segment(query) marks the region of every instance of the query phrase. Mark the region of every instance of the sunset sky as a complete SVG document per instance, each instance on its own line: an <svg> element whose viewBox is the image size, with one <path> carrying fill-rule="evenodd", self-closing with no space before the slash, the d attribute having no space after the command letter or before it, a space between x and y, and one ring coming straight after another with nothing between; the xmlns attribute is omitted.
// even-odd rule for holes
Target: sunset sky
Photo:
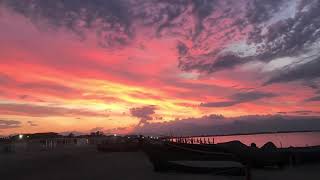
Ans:
<svg viewBox="0 0 320 180"><path fill-rule="evenodd" d="M0 0L0 135L18 133L45 132L47 131L64 132L72 131L87 132L99 130L109 133L130 133L137 127L141 128L147 124L171 122L192 118L196 120L214 114L224 116L224 121L249 115L313 116L318 118L320 110L320 0L314 0L214 0L75 0Z"/></svg>

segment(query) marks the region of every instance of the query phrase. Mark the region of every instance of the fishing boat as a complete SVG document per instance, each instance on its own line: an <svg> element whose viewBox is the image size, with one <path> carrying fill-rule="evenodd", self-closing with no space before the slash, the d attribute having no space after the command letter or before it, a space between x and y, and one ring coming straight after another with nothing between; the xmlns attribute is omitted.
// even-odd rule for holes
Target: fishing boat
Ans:
<svg viewBox="0 0 320 180"><path fill-rule="evenodd" d="M193 173L212 173L222 175L237 175L244 176L246 171L246 166L241 163L237 157L230 153L226 153L221 149L217 148L212 151L213 147L212 146L210 152L208 147L204 147L195 149L194 147L199 147L201 146L182 145L171 143L165 143L153 144L149 143L144 145L143 149L149 158L153 166L155 171L173 171Z"/></svg>
<svg viewBox="0 0 320 180"><path fill-rule="evenodd" d="M164 161L166 160L163 160L159 161L153 162L154 164L155 171L162 171L160 172L169 171L183 172L190 173L209 173L217 175L225 175L240 176L244 176L247 174L247 170L246 166L238 162L232 161L206 161L200 160L202 161L190 160L170 160Z"/></svg>
<svg viewBox="0 0 320 180"><path fill-rule="evenodd" d="M242 162L246 162L244 163L250 164L251 167L260 168L272 167L273 168L282 168L289 163L289 155L274 146L274 148L260 148L247 146L239 141L230 141L232 142L221 143L215 145L223 149L228 152L233 154L239 158L241 163Z"/></svg>
<svg viewBox="0 0 320 180"><path fill-rule="evenodd" d="M143 149L150 158L160 159L173 160L188 160L192 159L199 160L233 160L237 159L235 155L231 153L226 152L222 149L217 147L211 146L213 147L201 147L197 145L192 145L194 146L184 144L166 143L160 143L156 144L148 143L149 144L144 144Z"/></svg>
<svg viewBox="0 0 320 180"><path fill-rule="evenodd" d="M149 145L145 148L144 148L150 158L155 160L159 159L176 160L191 160L216 161L220 160L225 161L234 161L239 162L243 164L250 165L251 167L260 168L272 167L273 168L283 168L287 164L289 164L289 154L280 150L281 149L274 148L276 149L259 148L247 146L238 141L232 141L232 142L216 144L197 144L167 143L161 146Z"/></svg>

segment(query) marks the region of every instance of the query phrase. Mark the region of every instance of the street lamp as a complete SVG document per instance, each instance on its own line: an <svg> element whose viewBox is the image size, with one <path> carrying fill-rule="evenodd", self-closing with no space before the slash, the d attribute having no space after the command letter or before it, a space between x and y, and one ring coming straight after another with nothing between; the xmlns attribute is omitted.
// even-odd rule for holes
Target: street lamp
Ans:
<svg viewBox="0 0 320 180"><path fill-rule="evenodd" d="M19 136L19 139L23 139L24 134L23 136L23 134L19 134L18 138Z"/></svg>

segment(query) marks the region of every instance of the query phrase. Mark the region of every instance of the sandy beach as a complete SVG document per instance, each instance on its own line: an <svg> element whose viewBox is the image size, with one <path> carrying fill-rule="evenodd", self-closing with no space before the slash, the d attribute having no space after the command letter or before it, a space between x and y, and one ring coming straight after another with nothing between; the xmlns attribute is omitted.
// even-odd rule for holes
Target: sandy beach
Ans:
<svg viewBox="0 0 320 180"><path fill-rule="evenodd" d="M216 176L208 174L203 175L199 174L188 174L171 172L167 173L160 173L154 172L151 164L143 152L117 153L104 153L96 151L95 146L88 146L84 147L68 147L47 151L11 153L12 154L0 154L0 179L5 180L64 180L62 179L70 180L74 179L79 180L93 180L97 179L122 180L129 180L134 179L143 180L147 180L151 179L156 180L168 179L177 180L181 179L188 180L198 179L201 180L236 180L245 179L245 177ZM288 167L283 170L252 170L252 180L284 180L282 179L298 180L302 179L309 180L318 180L320 177L320 164L295 167Z"/></svg>

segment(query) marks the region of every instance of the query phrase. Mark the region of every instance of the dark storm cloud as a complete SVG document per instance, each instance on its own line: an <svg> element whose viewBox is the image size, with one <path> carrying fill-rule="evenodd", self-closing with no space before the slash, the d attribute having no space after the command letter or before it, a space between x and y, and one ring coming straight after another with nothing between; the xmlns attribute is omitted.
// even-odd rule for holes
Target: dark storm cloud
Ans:
<svg viewBox="0 0 320 180"><path fill-rule="evenodd" d="M295 111L281 112L276 112L279 114L288 114L303 115L309 115L320 114L320 111L303 110L298 110L300 111Z"/></svg>
<svg viewBox="0 0 320 180"><path fill-rule="evenodd" d="M167 28L171 28L179 25L174 20L183 14L191 6L193 10L192 16L196 17L198 21L197 29L197 33L201 32L203 19L211 13L213 1L201 0L197 1L183 0L177 0L173 1L167 0L106 0L70 0L66 1L62 0L53 1L31 0L26 1L12 0L2 0L3 4L15 11L31 19L35 22L44 19L51 25L54 27L64 27L69 29L82 36L84 36L82 31L85 29L95 27L97 26L97 21L102 22L98 28L97 33L104 41L99 42L104 46L112 45L111 43L117 43L121 45L126 44L134 36L135 30L132 25L134 21L141 21L145 25L157 27L157 31L158 33Z"/></svg>
<svg viewBox="0 0 320 180"><path fill-rule="evenodd" d="M233 101L223 101L221 102L215 102L201 103L200 106L205 107L227 107L232 106L238 104L242 103L241 102Z"/></svg>
<svg viewBox="0 0 320 180"><path fill-rule="evenodd" d="M177 49L179 54L182 56L186 55L188 52L188 48L184 43L180 42L177 44Z"/></svg>
<svg viewBox="0 0 320 180"><path fill-rule="evenodd" d="M313 80L309 81L305 81L304 84L305 85L315 90L319 89L320 91L320 80L319 82L315 81L311 81Z"/></svg>
<svg viewBox="0 0 320 180"><path fill-rule="evenodd" d="M53 1L31 0L24 1L14 0L2 0L3 4L15 11L31 19L37 23L44 19L47 22L54 27L64 27L82 36L85 36L82 30L96 27L98 36L103 40L99 42L102 46L113 46L112 42L125 46L135 34L134 22L141 22L147 26L152 26L156 28L156 34L160 35L163 30L176 28L181 26L186 19L176 22L177 18L184 16L182 19L191 16L197 21L195 27L196 31L192 32L193 36L197 36L202 31L204 19L212 13L214 5L217 1L207 0L177 0L173 1L169 0L108 0L70 0L66 1L62 0ZM188 14L183 14L190 9L193 9ZM97 21L101 23L97 28ZM186 30L191 32L193 28Z"/></svg>
<svg viewBox="0 0 320 180"><path fill-rule="evenodd" d="M266 34L260 34L256 36L251 36L250 39L256 42L260 42L265 41L263 49L262 47L262 53L258 56L263 59L268 60L272 59L276 57L280 57L297 55L301 53L305 53L307 47L311 45L314 42L318 41L320 37L320 18L320 1L309 1L309 3L301 3L299 7L297 7L297 11L294 17L279 21L269 26ZM309 10L302 10L306 8Z"/></svg>
<svg viewBox="0 0 320 180"><path fill-rule="evenodd" d="M210 15L214 9L214 8L216 1L214 0L195 0L197 1L192 1L194 8L193 10L196 18L196 22L194 38L195 38L202 32L204 24L203 23L204 19Z"/></svg>
<svg viewBox="0 0 320 180"><path fill-rule="evenodd" d="M128 11L128 1L116 0L70 0L66 1L62 0L53 1L31 0L24 1L16 0L4 0L3 2L6 6L19 13L29 18L34 22L37 23L44 19L50 25L57 28L64 27L82 36L84 35L83 30L87 28L92 28L97 26L97 21L101 22L98 26L97 34L103 41L99 42L103 45L106 46L112 43L116 43L121 44L126 43L127 39L131 34L131 17ZM118 34L110 34L110 32L115 32ZM120 35L122 34L126 35L127 37Z"/></svg>
<svg viewBox="0 0 320 180"><path fill-rule="evenodd" d="M248 25L247 20L241 16L242 10L241 12L240 4L246 2L245 0L236 2L232 1L203 1L211 5L207 7L207 11L203 11L204 15L200 16L202 18L196 18L195 31L192 38L194 45L188 49L199 51L204 53L191 54L193 53L180 54L179 61L179 67L185 71L198 70L199 72L210 73L233 68L247 61L248 57L243 58L231 52L222 53L226 45L235 40L241 36L245 36L246 32L244 30ZM195 11L193 16L197 17L197 13Z"/></svg>
<svg viewBox="0 0 320 180"><path fill-rule="evenodd" d="M281 131L293 131L316 130L320 130L320 117L316 116L297 116L275 115L266 115L264 116L252 115L250 116L243 116L232 118L221 117L213 116L206 116L198 118L191 118L179 120L160 123L151 123L141 127L136 127L135 132L138 133L150 134L163 135L202 135L206 134L217 135L229 134L246 133L270 132Z"/></svg>
<svg viewBox="0 0 320 180"><path fill-rule="evenodd" d="M247 17L249 22L254 23L261 23L268 20L273 17L274 13L279 11L284 0L254 0L248 2L246 17Z"/></svg>
<svg viewBox="0 0 320 180"><path fill-rule="evenodd" d="M247 1L245 16L239 18L236 16L232 17L236 19L234 24L227 28L239 30L241 26L248 27L252 29L248 32L245 40L248 45L252 45L256 47L256 53L252 55L240 55L235 54L229 55L221 55L221 49L217 49L213 52L195 56L190 55L180 58L179 65L180 68L187 71L192 70L197 70L210 73L218 71L231 69L242 64L253 60L258 61L268 62L276 58L287 57L297 58L302 54L306 54L310 53L312 45L320 40L320 1L316 0L312 1L299 1L296 7L288 10L288 6L294 6L294 1L277 1L259 0L257 1ZM320 71L315 69L319 64L316 56L312 62L297 67L297 69L283 69L279 76L272 78L269 83L278 82L285 82L287 78L291 81L302 79L311 79L319 76ZM285 14L279 15L283 11L287 11L294 14L286 17ZM236 6L232 6L231 9L237 8ZM302 58L301 61L307 61ZM240 24L236 22L241 22Z"/></svg>
<svg viewBox="0 0 320 180"><path fill-rule="evenodd" d="M295 5L294 1L274 0L241 0L237 1L223 0L151 0L71 0L65 1L61 0L53 1L31 0L26 1L12 0L3 0L2 2L16 12L20 13L36 22L47 22L54 27L59 28L63 27L82 35L84 29L95 29L101 46L106 47L113 47L126 45L134 39L137 29L135 23L156 29L154 33L158 37L164 35L173 36L179 40L177 46L179 54L179 68L185 71L196 70L200 72L209 73L225 70L229 70L252 60L267 62L282 57L297 57L302 54L308 54L312 45L320 40L320 0L312 0L298 1L297 6L289 10L289 6ZM293 81L301 79L311 79L320 75L313 69L309 71L308 63L294 69L285 69L266 83L286 82L287 76L293 75L288 81ZM242 39L248 45L256 47L256 53L248 55L241 55L231 52L222 53L225 48ZM193 42L190 48L183 44L183 40L189 40ZM314 59L314 65L318 65L319 60ZM298 75L302 70L308 73ZM194 49L197 54L192 54ZM284 10L289 12L283 14Z"/></svg>
<svg viewBox="0 0 320 180"><path fill-rule="evenodd" d="M317 1L301 1L301 4L297 8L297 12L294 18L290 18L285 20L276 22L269 27L268 31L265 35L251 36L256 42L260 42L265 41L266 46L262 48L262 52L259 57L264 60L270 60L277 57L294 57L301 54L310 52L306 49L309 47L320 39L320 1L316 0ZM315 56L311 61L297 65L293 65L293 67L286 67L276 73L264 84L266 85L274 83L282 83L299 80L309 81L320 77L320 72L318 67L320 67L320 58ZM301 59L302 62L307 60Z"/></svg>
<svg viewBox="0 0 320 180"><path fill-rule="evenodd" d="M236 55L229 53L231 54L218 55L219 51L216 50L207 54L203 54L199 56L186 56L180 59L179 63L179 67L183 70L187 71L196 69L200 71L201 72L211 73L219 71L224 70L232 69L238 65L242 64L248 60L249 60L249 56L248 58L243 58Z"/></svg>
<svg viewBox="0 0 320 180"><path fill-rule="evenodd" d="M210 69L209 72L213 72L225 69L229 69L234 67L238 65L243 63L244 59L239 57L235 55L229 54L231 55L226 55L218 57L217 58L215 62L210 65Z"/></svg>
<svg viewBox="0 0 320 180"><path fill-rule="evenodd" d="M96 19L101 18L105 22L110 24L112 28L118 25L122 25L127 27L130 26L130 17L128 13L127 6L127 2L120 0L110 0L106 1L102 0L70 0L66 1L62 0L51 1L33 0L19 1L21 0L4 0L3 2L14 10L28 17L35 18L43 17L50 21L53 25L62 26L66 26L70 28L75 28L80 19L84 22L83 27L91 27Z"/></svg>
<svg viewBox="0 0 320 180"><path fill-rule="evenodd" d="M232 99L236 101L242 101L246 102L260 99L265 98L267 98L276 97L277 95L273 93L262 92L256 91L252 91L250 92L238 93L231 96Z"/></svg>
<svg viewBox="0 0 320 180"><path fill-rule="evenodd" d="M307 102L318 101L320 101L320 96L316 96L312 97L308 99L306 99Z"/></svg>
<svg viewBox="0 0 320 180"><path fill-rule="evenodd" d="M0 129L4 129L17 128L21 126L21 122L20 121L12 120L1 120L0 118Z"/></svg>
<svg viewBox="0 0 320 180"><path fill-rule="evenodd" d="M159 1L154 1L150 4L149 5L153 6L158 7L156 11L154 12L149 12L139 9L139 13L138 14L142 13L144 14L143 19L144 19L148 22L152 22L150 24L154 25L158 25L157 32L158 36L164 30L168 28L171 28L177 25L173 21L181 15L187 8L190 2L182 0L172 1L165 0ZM145 1L143 1L147 3L149 2Z"/></svg>
<svg viewBox="0 0 320 180"><path fill-rule="evenodd" d="M320 111L315 111L305 110L302 110L298 111L294 111L292 112L300 115L307 115L316 114L320 114Z"/></svg>
<svg viewBox="0 0 320 180"><path fill-rule="evenodd" d="M273 77L264 84L266 85L274 83L286 82L298 80L312 80L320 77L320 58L316 58L318 59L302 64L292 68L285 68L278 74ZM314 88L315 88L315 84L310 84L310 82L308 86L310 87L310 85Z"/></svg>
<svg viewBox="0 0 320 180"><path fill-rule="evenodd" d="M204 19L210 15L214 9L213 9L217 1L211 0L177 0L173 1L169 0L155 0L151 1L145 0L138 1L134 1L132 10L135 18L140 19L147 25L152 25L157 27L156 34L161 35L162 31L169 30L177 28L182 27L188 17L185 17L191 15L196 22L195 23L194 32L192 29L188 29L188 30L194 38L204 29L203 24ZM191 12L186 12L191 9ZM153 11L149 11L150 8ZM177 19L183 19L182 21Z"/></svg>
<svg viewBox="0 0 320 180"><path fill-rule="evenodd" d="M230 95L230 100L228 101L215 102L201 103L200 106L205 107L227 107L243 103L250 102L261 99L266 98L272 98L277 96L276 94L263 92L256 91L253 91L249 92L237 93L231 96Z"/></svg>
<svg viewBox="0 0 320 180"><path fill-rule="evenodd" d="M154 114L155 114L156 106L150 105L148 106L147 106L132 108L131 107L130 112L133 117L136 117L140 119L140 120L137 126L144 125L148 123L148 121L154 119L150 116Z"/></svg>

